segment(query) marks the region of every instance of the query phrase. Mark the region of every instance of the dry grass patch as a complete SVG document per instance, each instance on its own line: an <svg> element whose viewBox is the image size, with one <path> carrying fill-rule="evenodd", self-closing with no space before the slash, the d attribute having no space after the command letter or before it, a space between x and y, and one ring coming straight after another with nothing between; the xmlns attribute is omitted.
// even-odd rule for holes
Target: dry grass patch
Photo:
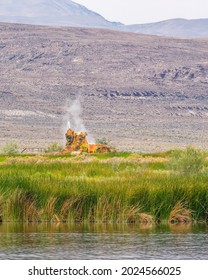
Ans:
<svg viewBox="0 0 208 280"><path fill-rule="evenodd" d="M143 224L153 224L154 223L154 219L153 218L150 214L144 213L140 213L139 217L140 219L140 223Z"/></svg>
<svg viewBox="0 0 208 280"><path fill-rule="evenodd" d="M186 208L183 202L178 202L174 207L170 214L168 222L172 224L181 223L188 223L192 222L192 212L191 210Z"/></svg>

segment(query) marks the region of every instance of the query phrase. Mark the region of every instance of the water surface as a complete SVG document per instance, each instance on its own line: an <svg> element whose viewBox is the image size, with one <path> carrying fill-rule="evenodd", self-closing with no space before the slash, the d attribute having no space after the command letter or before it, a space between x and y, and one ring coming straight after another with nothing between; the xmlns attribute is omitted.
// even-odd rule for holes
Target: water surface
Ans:
<svg viewBox="0 0 208 280"><path fill-rule="evenodd" d="M11 259L16 260L25 259L39 259L44 260L55 259L60 260L69 259L171 259L208 259L208 227L205 225L163 225L156 226L142 225L104 225L100 224L92 225L85 225L75 224L71 225L63 224L23 224L5 223L0 225L0 259Z"/></svg>

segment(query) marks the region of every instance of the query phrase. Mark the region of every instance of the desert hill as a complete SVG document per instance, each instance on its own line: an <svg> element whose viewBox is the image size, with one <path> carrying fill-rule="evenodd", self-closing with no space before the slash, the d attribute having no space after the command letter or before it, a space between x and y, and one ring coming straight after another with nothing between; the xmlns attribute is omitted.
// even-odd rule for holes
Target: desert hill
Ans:
<svg viewBox="0 0 208 280"><path fill-rule="evenodd" d="M0 11L0 22L20 23L27 24L32 24L52 26L67 26L90 27L109 28L113 28L120 24L108 21L100 15L73 1L67 0L17 0L1 0Z"/></svg>
<svg viewBox="0 0 208 280"><path fill-rule="evenodd" d="M208 19L193 19L189 20L185 19L179 19L171 19L158 22L143 24L139 24L129 25L121 28L126 28L126 30L133 32L152 35L164 36L182 38L208 38Z"/></svg>
<svg viewBox="0 0 208 280"><path fill-rule="evenodd" d="M183 38L208 38L208 19L195 19L191 20L183 19L171 19L158 22L143 24L125 25L121 23L113 22L107 20L100 15L73 1L67 0L17 0L1 0L0 9L0 22L28 24L52 26L84 27L97 28L104 28L137 33L155 35L172 37Z"/></svg>
<svg viewBox="0 0 208 280"><path fill-rule="evenodd" d="M0 28L1 37L0 44L0 74L1 78L0 89L0 141L1 145L12 139L17 139L22 147L44 146L56 140L62 142L69 114L69 108L75 100L79 98L82 109L79 113L88 132L95 138L106 137L119 149L150 151L180 147L190 144L208 148L207 136L208 106L208 40L184 40L97 29L37 26L1 23Z"/></svg>

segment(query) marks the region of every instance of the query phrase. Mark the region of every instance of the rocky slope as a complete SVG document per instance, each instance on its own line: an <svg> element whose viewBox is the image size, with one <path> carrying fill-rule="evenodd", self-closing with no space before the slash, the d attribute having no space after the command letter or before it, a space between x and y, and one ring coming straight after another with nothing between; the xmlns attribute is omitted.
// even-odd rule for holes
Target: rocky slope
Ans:
<svg viewBox="0 0 208 280"><path fill-rule="evenodd" d="M186 40L165 38L114 31L79 28L62 28L34 26L13 24L0 24L0 74L1 78L0 89L0 146L12 138L18 140L21 147L43 147L56 140L62 141L68 120L75 123L77 118L86 128L89 133L96 138L106 137L119 149L148 151L161 150L185 146L190 144L208 148L207 140L208 102L208 40ZM79 98L82 109L79 107L74 120L69 109L74 101Z"/></svg>

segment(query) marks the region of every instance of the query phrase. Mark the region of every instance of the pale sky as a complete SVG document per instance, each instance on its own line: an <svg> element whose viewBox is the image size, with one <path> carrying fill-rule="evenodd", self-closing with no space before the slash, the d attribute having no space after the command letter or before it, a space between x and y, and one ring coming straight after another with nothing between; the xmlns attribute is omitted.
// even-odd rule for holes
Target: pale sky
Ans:
<svg viewBox="0 0 208 280"><path fill-rule="evenodd" d="M89 9L94 11L98 13L104 17L108 20L113 21L119 21L125 24L130 24L143 23L154 22L168 19L177 18L195 19L198 18L208 18L208 0L75 0L73 1L85 6Z"/></svg>

